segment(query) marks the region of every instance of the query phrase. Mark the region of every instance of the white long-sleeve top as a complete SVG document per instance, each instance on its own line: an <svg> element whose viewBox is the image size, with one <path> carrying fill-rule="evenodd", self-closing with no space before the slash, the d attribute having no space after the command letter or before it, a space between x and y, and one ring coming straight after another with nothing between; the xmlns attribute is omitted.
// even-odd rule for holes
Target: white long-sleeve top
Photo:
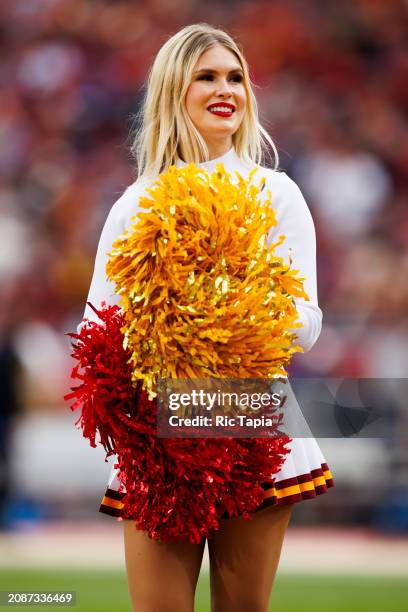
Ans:
<svg viewBox="0 0 408 612"><path fill-rule="evenodd" d="M258 169L253 178L254 183L258 184L265 176L267 189L263 190L261 197L266 197L269 189L272 195L272 206L276 212L277 225L272 228L268 237L268 242L277 242L280 235L285 234L285 241L275 249L276 255L282 257L288 265L290 253L292 258L292 268L300 271L300 276L305 277L304 288L311 301L296 297L295 304L303 327L293 329L297 336L297 343L301 345L305 352L311 349L320 335L322 323L322 312L318 304L316 278L316 241L314 225L311 214L299 188L284 172L280 172L257 165ZM111 250L113 242L131 225L131 220L139 211L139 198L146 193L147 181L138 180L127 188L121 197L113 205L105 222L99 241L92 280L87 300L99 308L103 300L109 305L118 304L120 298L115 292L115 284L107 279L106 272L107 255ZM253 166L249 166L243 162L232 147L229 152L222 156L199 165L210 172L214 171L217 163L223 163L226 170L231 173L237 171L246 179ZM97 321L97 316L87 304L83 318ZM84 319L77 328L79 330L84 323ZM179 162L178 166L184 166L184 162Z"/></svg>

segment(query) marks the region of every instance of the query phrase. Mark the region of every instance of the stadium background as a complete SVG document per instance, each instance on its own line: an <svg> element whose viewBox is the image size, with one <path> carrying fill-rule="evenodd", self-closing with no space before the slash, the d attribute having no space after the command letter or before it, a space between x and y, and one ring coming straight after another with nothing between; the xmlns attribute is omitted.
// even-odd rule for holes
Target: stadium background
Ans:
<svg viewBox="0 0 408 612"><path fill-rule="evenodd" d="M188 23L205 22L224 27L239 40L250 65L263 123L278 145L281 168L299 183L311 210L317 231L319 301L325 317L321 337L310 353L294 357L292 373L316 377L406 378L408 370L408 214L407 57L408 6L406 1L360 0L342 2L310 0L233 1L159 0L138 1L78 0L17 0L0 4L0 141L0 423L1 477L0 589L77 589L79 610L130 610L124 577L120 524L96 513L110 468L99 451L90 449L73 426L75 418L61 400L70 385L69 339L63 334L74 329L82 316L93 265L97 240L108 210L134 176L128 136L149 65L167 37ZM399 610L408 594L403 582L408 572L408 410L403 397L390 399L394 433L383 439L321 439L321 445L334 474L336 487L320 498L297 505L292 520L273 597L274 609L355 610ZM209 609L206 570L204 565L199 591L199 610Z"/></svg>

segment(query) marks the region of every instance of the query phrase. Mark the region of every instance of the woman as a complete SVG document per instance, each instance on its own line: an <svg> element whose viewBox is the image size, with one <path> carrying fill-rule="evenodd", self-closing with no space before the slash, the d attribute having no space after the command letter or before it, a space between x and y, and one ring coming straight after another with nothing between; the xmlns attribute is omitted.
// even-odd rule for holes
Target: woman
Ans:
<svg viewBox="0 0 408 612"><path fill-rule="evenodd" d="M293 268L298 269L306 279L304 286L310 301L298 299L296 305L303 327L296 330L299 344L308 352L320 335L322 315L317 302L314 224L308 208L297 186L283 173L258 165L268 142L277 158L273 142L258 122L257 105L251 86L247 64L236 44L226 32L201 24L186 27L168 40L160 50L151 69L142 115L141 127L134 145L140 175L112 207L101 235L88 301L97 306L104 300L111 304L118 303L114 285L106 279L105 266L112 243L130 224L130 220L137 212L137 201L159 173L165 171L172 165L182 166L193 161L211 172L220 161L231 174L237 171L246 178L254 166L258 166L257 181L265 177L273 199L278 225L268 238L274 240L283 233L287 238L275 252L288 261L291 255ZM263 504L249 521L239 518L223 521L221 527L208 541L210 563L212 610L218 612L266 612L285 533L294 503L324 493L333 483L330 471L315 439L298 439L291 441L291 450L272 487L266 490ZM133 522L126 520L124 524L125 553L129 588L134 609L140 612L186 612L194 609L194 595L205 543L195 544L180 542L166 544L150 539L145 533L136 530ZM124 493L118 493L119 482L114 468L99 511L119 517ZM95 313L87 306L84 318L95 319Z"/></svg>

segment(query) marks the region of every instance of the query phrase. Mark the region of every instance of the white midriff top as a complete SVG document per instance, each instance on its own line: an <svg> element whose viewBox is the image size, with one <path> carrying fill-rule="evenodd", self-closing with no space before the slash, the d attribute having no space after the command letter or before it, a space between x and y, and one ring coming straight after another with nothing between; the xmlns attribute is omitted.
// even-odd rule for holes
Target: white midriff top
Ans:
<svg viewBox="0 0 408 612"><path fill-rule="evenodd" d="M298 270L301 277L305 277L304 288L310 300L296 298L295 303L303 327L294 329L297 336L297 343L301 345L305 351L309 351L315 343L320 335L322 323L322 312L318 305L316 279L316 241L314 224L311 214L299 188L285 173L260 166L247 165L236 153L233 147L227 153L215 159L197 165L212 173L217 163L223 163L226 170L231 173L239 172L246 179L253 168L257 166L257 171L252 179L256 185L265 177L267 189L263 190L260 197L267 197L268 188L272 195L272 206L276 212L277 224L269 233L268 242L276 242L283 233L287 239L275 249L275 255L282 257L289 265L289 254L292 258L292 268ZM148 195L145 190L149 183L142 180L138 180L127 188L120 198L114 203L108 215L99 240L92 280L87 300L99 309L103 300L109 305L118 304L120 298L115 292L115 284L106 277L106 263L114 241L132 224L131 220L139 211L138 200L143 195ZM90 307L86 305L84 319L98 321L97 317ZM187 164L180 161L176 165L180 167ZM83 319L78 327L78 331L84 323Z"/></svg>

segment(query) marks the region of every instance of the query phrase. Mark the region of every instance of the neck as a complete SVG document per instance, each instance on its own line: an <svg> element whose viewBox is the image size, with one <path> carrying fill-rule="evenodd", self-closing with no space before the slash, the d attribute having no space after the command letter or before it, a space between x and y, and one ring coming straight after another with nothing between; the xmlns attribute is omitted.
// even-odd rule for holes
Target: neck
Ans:
<svg viewBox="0 0 408 612"><path fill-rule="evenodd" d="M232 139L228 142L216 143L212 143L206 142L209 154L209 160L205 160L201 158L198 163L202 163L206 161L210 161L217 158L221 157L230 151L233 146ZM184 148L181 143L177 150L178 155L180 160L185 163L189 163L186 159L187 156L185 154Z"/></svg>
<svg viewBox="0 0 408 612"><path fill-rule="evenodd" d="M212 143L206 142L209 153L209 160L215 159L224 155L231 149L232 145L232 139L218 143Z"/></svg>

